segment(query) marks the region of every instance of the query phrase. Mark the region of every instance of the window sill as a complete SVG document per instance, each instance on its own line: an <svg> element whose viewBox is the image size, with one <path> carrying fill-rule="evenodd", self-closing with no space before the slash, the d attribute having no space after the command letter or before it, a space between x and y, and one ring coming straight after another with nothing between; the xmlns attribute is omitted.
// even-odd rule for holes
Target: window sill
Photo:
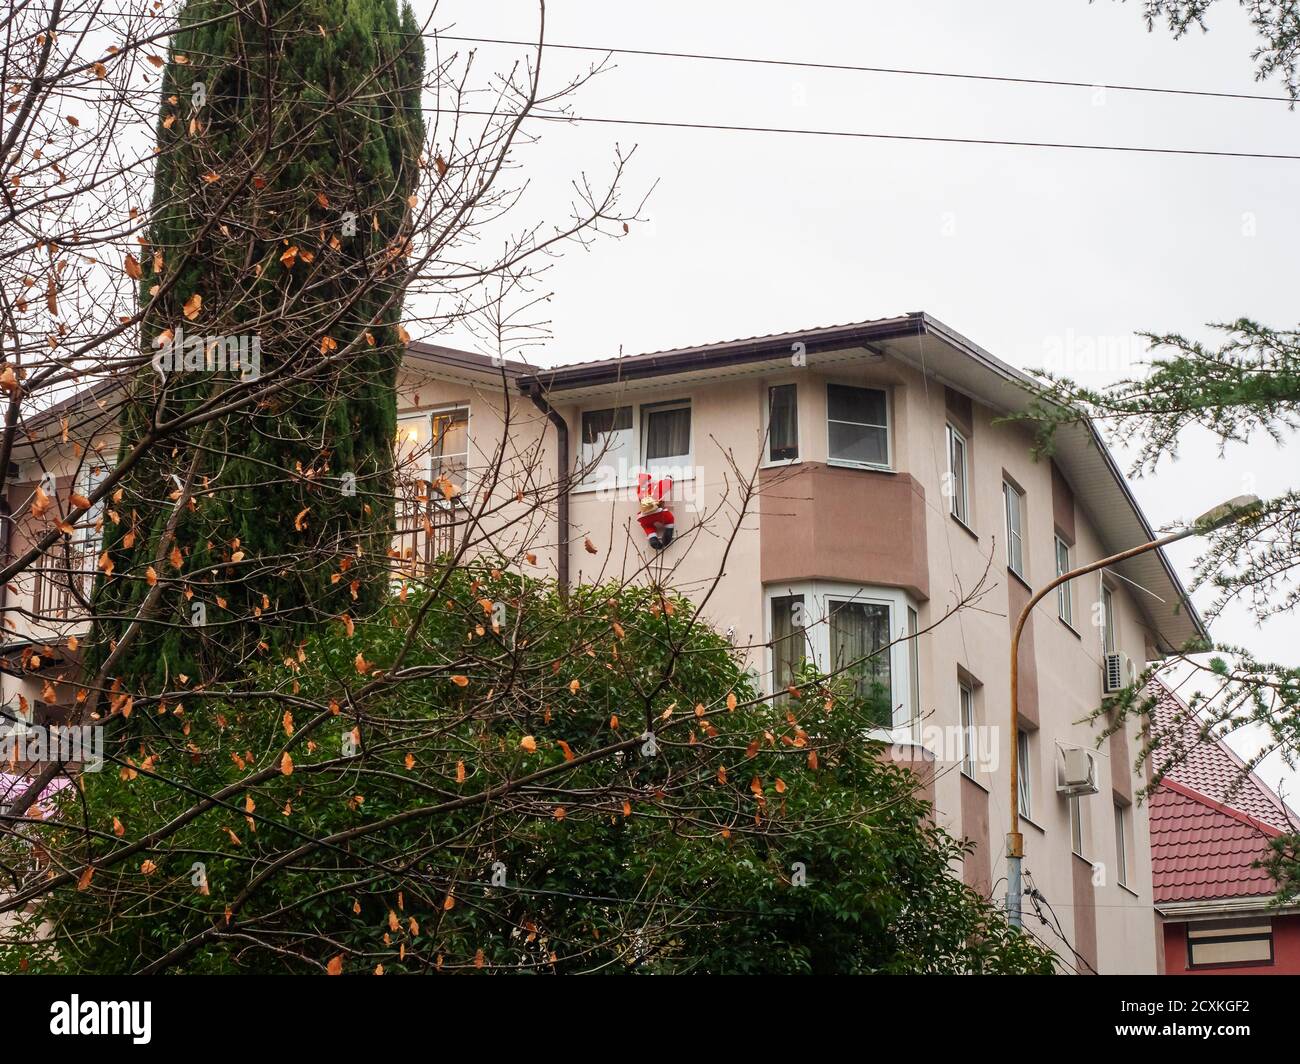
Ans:
<svg viewBox="0 0 1300 1064"><path fill-rule="evenodd" d="M1133 890L1127 883L1117 883L1116 885L1136 899L1141 898L1137 891Z"/></svg>
<svg viewBox="0 0 1300 1064"><path fill-rule="evenodd" d="M987 794L991 794L990 789L973 776L968 773L964 768L960 772L961 778L969 782Z"/></svg>
<svg viewBox="0 0 1300 1064"><path fill-rule="evenodd" d="M1062 618L1058 615L1058 619L1061 625L1067 629L1076 638L1082 641L1082 635L1070 622Z"/></svg>
<svg viewBox="0 0 1300 1064"><path fill-rule="evenodd" d="M803 460L799 458L784 460L766 460L760 463L760 468L782 468L788 466L801 465Z"/></svg>
<svg viewBox="0 0 1300 1064"><path fill-rule="evenodd" d="M892 475L898 472L891 466L874 465L834 459L827 459L826 466L835 468L851 469L866 472L884 473Z"/></svg>
<svg viewBox="0 0 1300 1064"><path fill-rule="evenodd" d="M1007 573L1032 594L1034 590L1025 577L1008 566Z"/></svg>
<svg viewBox="0 0 1300 1064"><path fill-rule="evenodd" d="M952 521L956 523L964 532L977 542L979 542L979 536L969 525L954 513L950 511L949 515Z"/></svg>

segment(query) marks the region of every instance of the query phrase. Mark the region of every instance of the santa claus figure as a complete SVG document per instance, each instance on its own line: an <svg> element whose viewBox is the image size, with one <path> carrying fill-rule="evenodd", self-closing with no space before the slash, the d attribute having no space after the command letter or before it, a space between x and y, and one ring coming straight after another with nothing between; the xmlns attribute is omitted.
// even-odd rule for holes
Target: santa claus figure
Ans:
<svg viewBox="0 0 1300 1064"><path fill-rule="evenodd" d="M647 536L649 545L657 551L667 546L673 538L675 531L674 515L662 501L671 488L671 479L666 478L652 484L649 474L639 474L638 481L639 511L638 522Z"/></svg>

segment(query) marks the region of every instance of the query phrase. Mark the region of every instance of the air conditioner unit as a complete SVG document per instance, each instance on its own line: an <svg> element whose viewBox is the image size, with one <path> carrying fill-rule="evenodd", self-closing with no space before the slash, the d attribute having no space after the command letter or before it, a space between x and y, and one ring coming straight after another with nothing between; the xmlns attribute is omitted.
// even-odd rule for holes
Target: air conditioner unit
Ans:
<svg viewBox="0 0 1300 1064"><path fill-rule="evenodd" d="M1109 694L1116 693L1120 691L1133 681L1135 674L1132 662L1127 655L1121 652L1105 654L1103 685L1104 693Z"/></svg>
<svg viewBox="0 0 1300 1064"><path fill-rule="evenodd" d="M1057 794L1069 797L1098 793L1097 781L1097 761L1093 752L1080 748L1061 748L1061 756L1057 765Z"/></svg>

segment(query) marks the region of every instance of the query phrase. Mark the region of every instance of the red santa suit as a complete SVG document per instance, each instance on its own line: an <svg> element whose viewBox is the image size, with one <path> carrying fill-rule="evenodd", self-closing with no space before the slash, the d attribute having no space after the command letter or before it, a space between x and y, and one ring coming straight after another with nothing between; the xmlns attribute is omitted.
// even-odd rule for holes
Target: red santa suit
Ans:
<svg viewBox="0 0 1300 1064"><path fill-rule="evenodd" d="M649 474L641 474L638 479L641 512L638 522L648 538L648 542L653 550L661 550L671 542L675 533L675 522L673 513L663 504L663 496L671 489L671 479L665 479L651 485Z"/></svg>

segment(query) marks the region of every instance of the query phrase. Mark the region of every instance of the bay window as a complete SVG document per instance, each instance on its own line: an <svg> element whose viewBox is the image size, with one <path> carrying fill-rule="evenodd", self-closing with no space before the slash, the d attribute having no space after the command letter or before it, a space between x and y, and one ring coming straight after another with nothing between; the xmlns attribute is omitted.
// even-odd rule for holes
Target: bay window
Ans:
<svg viewBox="0 0 1300 1064"><path fill-rule="evenodd" d="M900 589L846 585L823 581L769 587L766 594L770 653L769 674L773 694L785 689L797 663L806 659L820 671L849 679L856 695L866 698L878 693L882 700L876 726L894 732L909 730L919 718L917 685L919 669L915 638L918 625L916 607L908 595Z"/></svg>

